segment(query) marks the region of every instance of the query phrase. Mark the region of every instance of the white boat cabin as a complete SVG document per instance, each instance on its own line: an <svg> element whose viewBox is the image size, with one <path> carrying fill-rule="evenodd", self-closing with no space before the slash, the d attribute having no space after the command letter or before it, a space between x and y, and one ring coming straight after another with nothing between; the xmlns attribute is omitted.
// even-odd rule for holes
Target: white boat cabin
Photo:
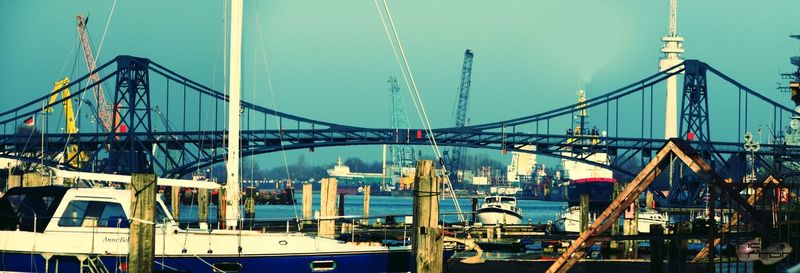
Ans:
<svg viewBox="0 0 800 273"><path fill-rule="evenodd" d="M28 188L21 187L10 189L0 200L0 230L12 230L41 232L50 231L79 231L87 228L98 229L129 228L130 203L130 191L111 188L70 188L55 186L44 187ZM156 213L155 222L159 225L166 223L174 224L172 217L161 200L157 199L155 206Z"/></svg>

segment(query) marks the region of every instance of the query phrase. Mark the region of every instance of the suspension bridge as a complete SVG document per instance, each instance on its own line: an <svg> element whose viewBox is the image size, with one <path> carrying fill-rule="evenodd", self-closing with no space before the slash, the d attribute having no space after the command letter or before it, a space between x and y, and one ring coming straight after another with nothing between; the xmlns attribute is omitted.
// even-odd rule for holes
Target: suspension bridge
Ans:
<svg viewBox="0 0 800 273"><path fill-rule="evenodd" d="M585 158L588 153L601 152L610 155L611 163L603 166L614 170L619 176L632 178L637 171L625 166L643 162L664 145L665 140L652 134L659 129L652 120L663 120L657 111L654 87L675 75L683 76L679 134L725 175L739 179L745 176L744 160L750 154L765 166L775 166L774 162L790 162L800 159L800 146L789 145L782 139L784 125L800 114L740 83L708 64L697 60L687 60L674 66L606 93L593 96L584 103L568 105L517 118L463 127L427 129L401 128L368 128L306 118L263 107L251 102L242 101L241 155L248 156L285 150L354 145L429 145L434 138L438 145L524 152L574 160L593 165L603 165ZM154 172L161 177L181 177L225 159L227 95L181 75L149 59L130 56L119 56L53 92L72 89L71 95L50 102L49 93L0 114L0 156L67 169L108 173ZM112 128L103 128L86 95L96 91L99 85L111 86ZM63 118L53 115L47 116L45 109L58 106L68 100L78 102L77 133L63 132ZM755 128L754 124L767 124L774 136L757 151L745 151L742 134ZM565 132L560 128L570 127L577 111L592 111L594 125L607 130L601 132ZM738 95L738 105L709 109L709 100ZM731 133L712 133L712 122L723 123L737 131ZM33 117L39 117L36 125L26 124ZM97 82L90 75L102 75ZM716 85L708 85L712 76ZM67 153L68 148L78 152ZM675 187L688 187L679 183Z"/></svg>

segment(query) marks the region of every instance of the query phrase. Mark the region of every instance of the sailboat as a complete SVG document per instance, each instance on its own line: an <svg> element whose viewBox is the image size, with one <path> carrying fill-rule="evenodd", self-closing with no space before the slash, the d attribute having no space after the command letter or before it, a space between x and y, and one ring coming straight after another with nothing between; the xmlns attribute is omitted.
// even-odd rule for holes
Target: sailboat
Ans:
<svg viewBox="0 0 800 273"><path fill-rule="evenodd" d="M0 270L19 272L82 272L90 267L89 272L125 271L127 264L129 224L133 219L130 215L131 194L129 190L110 188L70 188L58 186L28 188L11 188L0 200L0 256L4 257L0 265ZM408 271L411 251L406 247L367 246L346 244L340 241L297 233L267 233L245 230L226 230L188 229L180 228L159 197L156 202L155 241L155 269L194 272L262 272L266 270L280 272L315 272L337 270L334 272L397 272ZM204 188L220 187L210 182L193 181L182 185ZM113 178L103 177L104 181L120 181ZM79 175L99 175L80 173Z"/></svg>
<svg viewBox="0 0 800 273"><path fill-rule="evenodd" d="M155 251L154 269L162 271L187 272L409 272L411 267L410 246L391 247L348 244L337 240L291 232L271 233L237 229L240 218L238 171L239 157L239 127L241 66L242 0L233 0L231 6L231 34L229 139L227 167L229 182L225 185L228 203L226 207L226 229L196 229L180 228L159 197L154 205L156 212L155 222L147 223L155 226L155 239L153 243ZM129 226L132 221L142 221L131 216L131 189L105 188L71 188L59 186L12 188L0 200L0 271L9 272L127 272L129 245ZM131 176L55 170L58 176L85 181L101 181L105 183L129 183ZM221 187L216 183L174 179L158 179L160 185L212 189Z"/></svg>

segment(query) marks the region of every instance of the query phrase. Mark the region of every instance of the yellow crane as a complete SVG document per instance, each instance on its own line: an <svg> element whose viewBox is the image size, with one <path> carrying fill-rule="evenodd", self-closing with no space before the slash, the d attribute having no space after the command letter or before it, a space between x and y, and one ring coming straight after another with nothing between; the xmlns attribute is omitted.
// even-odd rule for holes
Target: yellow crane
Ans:
<svg viewBox="0 0 800 273"><path fill-rule="evenodd" d="M79 151L77 144L71 144L66 147L66 155L62 158L62 162L68 163L72 166L78 168L82 167L83 163L87 161L89 157L87 153ZM60 93L62 99L70 97L70 89L66 87L69 83L69 78L65 77L64 79L54 83L54 87L51 93L48 105L51 105L43 111L49 113L53 112L52 104L57 101ZM65 99L62 103L65 119L65 132L69 135L77 134L78 130L76 124L72 102L72 99Z"/></svg>

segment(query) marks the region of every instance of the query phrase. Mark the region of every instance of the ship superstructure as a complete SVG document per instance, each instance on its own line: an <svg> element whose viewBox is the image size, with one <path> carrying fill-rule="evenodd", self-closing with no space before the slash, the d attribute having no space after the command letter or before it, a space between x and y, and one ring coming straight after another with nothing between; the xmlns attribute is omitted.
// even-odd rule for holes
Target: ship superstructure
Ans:
<svg viewBox="0 0 800 273"><path fill-rule="evenodd" d="M588 195L590 204L599 206L610 203L613 189L613 185L616 181L613 177L613 172L606 168L599 166L567 159L561 159L561 168L563 172L563 178L569 181L567 196L569 204L580 204L580 195ZM605 135L605 132L600 132L595 126L588 130L589 122L589 117L587 109L585 91L579 89L578 96L578 105L575 109L579 112L575 117L575 128L569 128L566 133L571 137L567 140L569 144L585 146L593 146L602 145L601 136ZM565 152L565 157L570 158L584 158L589 161L603 165L609 165L610 161L608 155L602 152L578 152L574 151Z"/></svg>
<svg viewBox="0 0 800 273"><path fill-rule="evenodd" d="M788 89L791 93L791 100L795 103L794 112L800 112L800 56L794 56L789 59L791 64L797 67L794 72L781 74L782 78L790 81L789 84ZM794 114L789 122L789 128L785 135L786 144L795 145L800 145L800 116ZM790 37L800 40L800 35L790 35ZM785 90L786 88L781 88Z"/></svg>
<svg viewBox="0 0 800 273"><path fill-rule="evenodd" d="M536 165L536 155L531 153L523 152L512 152L512 156L511 163L507 167L507 181L511 183L519 182L529 180L533 172ZM530 145L525 145L520 148L521 150L532 151L534 150L534 146Z"/></svg>
<svg viewBox="0 0 800 273"><path fill-rule="evenodd" d="M327 170L329 176L337 179L337 192L344 194L356 194L363 193L364 186L368 185L372 186L370 192L374 194L391 191L391 187L382 187L384 179L384 175L381 173L369 173L351 172L350 167L344 164L340 157L334 167Z"/></svg>

